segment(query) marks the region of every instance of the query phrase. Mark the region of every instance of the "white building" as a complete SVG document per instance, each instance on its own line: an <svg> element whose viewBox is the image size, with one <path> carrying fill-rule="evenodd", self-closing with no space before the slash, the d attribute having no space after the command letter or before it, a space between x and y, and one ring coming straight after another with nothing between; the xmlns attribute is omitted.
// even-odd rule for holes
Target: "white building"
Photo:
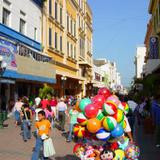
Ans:
<svg viewBox="0 0 160 160"><path fill-rule="evenodd" d="M0 17L0 23L4 24L9 27L16 31L21 33L26 36L38 42L41 42L41 19L42 15L40 5L40 1L38 0L0 0L0 15L3 15L1 16Z"/></svg>
<svg viewBox="0 0 160 160"><path fill-rule="evenodd" d="M98 73L101 73L102 75L102 84L109 87L110 88L114 90L117 90L117 87L122 88L121 79L120 73L117 71L117 67L115 62L111 62L105 59L98 59L94 60L94 65L102 71ZM105 79L105 83L104 81Z"/></svg>
<svg viewBox="0 0 160 160"><path fill-rule="evenodd" d="M145 62L146 48L145 46L140 46L138 47L137 47L135 59L135 73L136 71L135 75L136 73L136 78L139 78L137 79L142 78L143 78L143 68L145 64L144 60Z"/></svg>

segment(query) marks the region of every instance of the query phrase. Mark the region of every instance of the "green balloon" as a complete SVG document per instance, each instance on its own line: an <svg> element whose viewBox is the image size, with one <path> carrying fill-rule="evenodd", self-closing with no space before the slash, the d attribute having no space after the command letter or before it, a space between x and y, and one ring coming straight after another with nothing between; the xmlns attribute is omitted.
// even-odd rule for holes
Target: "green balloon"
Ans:
<svg viewBox="0 0 160 160"><path fill-rule="evenodd" d="M85 108L87 105L92 103L90 99L89 98L85 98L81 100L79 106L82 112L83 111L84 113Z"/></svg>
<svg viewBox="0 0 160 160"><path fill-rule="evenodd" d="M101 121L103 120L105 116L104 115L100 109L96 118Z"/></svg>

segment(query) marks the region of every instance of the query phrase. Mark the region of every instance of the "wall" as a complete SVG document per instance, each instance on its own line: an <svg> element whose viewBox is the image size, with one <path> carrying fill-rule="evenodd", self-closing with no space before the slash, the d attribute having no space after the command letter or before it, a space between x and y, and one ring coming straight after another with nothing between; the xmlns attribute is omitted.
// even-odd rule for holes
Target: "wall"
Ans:
<svg viewBox="0 0 160 160"><path fill-rule="evenodd" d="M10 23L9 27L10 27L15 30L19 32L19 25L20 17L24 19L26 22L26 28L25 35L32 39L34 39L34 29L36 26L37 30L37 37L36 41L41 42L41 9L36 3L31 0L6 0L10 2L10 4L9 6L4 3L5 0L0 0L0 23L2 23L2 15L3 7L4 7L9 10L10 10L11 14L10 19ZM20 9L21 10L27 15L23 16L20 13Z"/></svg>

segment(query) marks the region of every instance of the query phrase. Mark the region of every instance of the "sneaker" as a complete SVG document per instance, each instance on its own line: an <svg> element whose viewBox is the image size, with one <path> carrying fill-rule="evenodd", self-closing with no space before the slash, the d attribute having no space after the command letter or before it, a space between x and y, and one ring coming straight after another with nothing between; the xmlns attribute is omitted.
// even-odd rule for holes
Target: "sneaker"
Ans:
<svg viewBox="0 0 160 160"><path fill-rule="evenodd" d="M156 144L156 147L159 148L160 148L160 144Z"/></svg>
<svg viewBox="0 0 160 160"><path fill-rule="evenodd" d="M72 142L70 140L66 140L67 144L68 143Z"/></svg>

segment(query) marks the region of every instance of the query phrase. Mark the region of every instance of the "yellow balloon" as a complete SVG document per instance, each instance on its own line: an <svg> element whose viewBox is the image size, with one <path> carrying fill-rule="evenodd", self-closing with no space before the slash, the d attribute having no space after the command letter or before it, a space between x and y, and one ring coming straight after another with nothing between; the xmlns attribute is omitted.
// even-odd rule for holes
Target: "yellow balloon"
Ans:
<svg viewBox="0 0 160 160"><path fill-rule="evenodd" d="M125 154L123 150L119 149L115 150L115 152L116 156L115 156L114 160L124 160L125 156Z"/></svg>

